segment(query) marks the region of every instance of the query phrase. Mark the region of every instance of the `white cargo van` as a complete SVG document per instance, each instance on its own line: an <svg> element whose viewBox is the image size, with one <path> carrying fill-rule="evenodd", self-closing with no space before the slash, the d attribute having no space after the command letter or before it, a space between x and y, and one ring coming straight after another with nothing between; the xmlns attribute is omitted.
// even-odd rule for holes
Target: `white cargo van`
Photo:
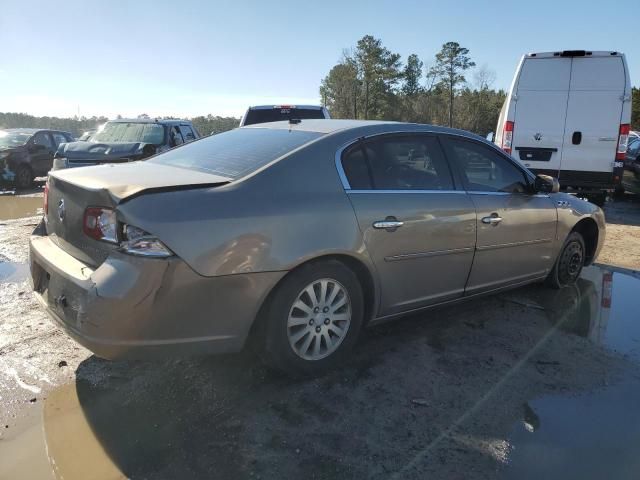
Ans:
<svg viewBox="0 0 640 480"><path fill-rule="evenodd" d="M625 56L621 52L572 50L557 52L531 53L523 56L518 66L508 95L499 117L495 142L532 171L557 177L563 189L569 188L587 196L593 203L604 204L607 192L614 190L621 180L631 117L631 84Z"/></svg>

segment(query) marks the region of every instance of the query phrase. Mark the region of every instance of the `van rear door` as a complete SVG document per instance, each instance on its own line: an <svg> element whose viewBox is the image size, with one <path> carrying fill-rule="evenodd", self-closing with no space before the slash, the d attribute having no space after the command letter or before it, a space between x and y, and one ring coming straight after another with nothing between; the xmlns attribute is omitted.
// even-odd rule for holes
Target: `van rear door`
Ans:
<svg viewBox="0 0 640 480"><path fill-rule="evenodd" d="M613 184L613 164L615 159L625 91L626 75L622 57L609 55L595 56L573 57L563 150L561 182L565 184L568 179L574 180L569 183L587 184L592 183Z"/></svg>
<svg viewBox="0 0 640 480"><path fill-rule="evenodd" d="M515 96L514 120L515 124L512 155L533 171L548 171L557 176L557 172L561 169L562 146L565 129L566 110L571 76L571 58L545 58L527 57L523 61L516 87Z"/></svg>

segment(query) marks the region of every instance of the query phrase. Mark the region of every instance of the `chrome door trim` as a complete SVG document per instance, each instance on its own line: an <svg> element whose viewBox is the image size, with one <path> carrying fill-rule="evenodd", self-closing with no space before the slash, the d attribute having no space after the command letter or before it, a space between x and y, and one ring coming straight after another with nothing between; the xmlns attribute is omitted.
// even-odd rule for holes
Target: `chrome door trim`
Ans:
<svg viewBox="0 0 640 480"><path fill-rule="evenodd" d="M384 260L388 262L407 260L418 258L430 257L461 253L470 252L474 251L474 247L463 247L461 248L435 251L404 254L402 254L384 257Z"/></svg>
<svg viewBox="0 0 640 480"><path fill-rule="evenodd" d="M536 239L534 240L529 240L518 242L509 243L492 245L480 246L476 246L476 251L484 251L496 249L507 248L528 245L546 243L552 242L552 239Z"/></svg>
<svg viewBox="0 0 640 480"><path fill-rule="evenodd" d="M373 228L376 229L386 229L384 230L391 229L396 229L403 226L404 222L396 220L384 220L380 221L377 221L373 223Z"/></svg>

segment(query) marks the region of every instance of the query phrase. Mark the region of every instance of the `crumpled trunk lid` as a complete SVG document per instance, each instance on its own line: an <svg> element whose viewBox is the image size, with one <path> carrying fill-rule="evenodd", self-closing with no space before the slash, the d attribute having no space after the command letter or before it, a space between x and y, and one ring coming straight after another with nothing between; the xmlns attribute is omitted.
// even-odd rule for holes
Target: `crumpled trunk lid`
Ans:
<svg viewBox="0 0 640 480"><path fill-rule="evenodd" d="M46 232L57 245L79 260L95 267L103 262L112 250L117 249L118 245L93 239L84 234L83 229L84 212L87 207L103 207L116 209L119 204L138 195L150 194L156 191L166 191L199 188L210 188L227 184L229 179L215 175L166 165L136 162L120 165L111 164L63 170L51 172L48 181L48 211L45 215Z"/></svg>
<svg viewBox="0 0 640 480"><path fill-rule="evenodd" d="M127 143L123 142L107 143L97 143L85 141L78 141L61 145L57 155L65 157L71 163L93 164L106 163L118 163L130 161L152 155L156 149L155 145L141 142L137 142Z"/></svg>

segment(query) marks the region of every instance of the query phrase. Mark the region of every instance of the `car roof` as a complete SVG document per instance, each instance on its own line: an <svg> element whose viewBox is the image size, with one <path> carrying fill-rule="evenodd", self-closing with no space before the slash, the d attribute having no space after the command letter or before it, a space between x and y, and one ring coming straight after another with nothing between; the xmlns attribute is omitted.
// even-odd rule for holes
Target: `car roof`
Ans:
<svg viewBox="0 0 640 480"><path fill-rule="evenodd" d="M267 110L279 108L289 108L302 109L317 110L321 110L325 107L318 105L310 105L288 104L281 104L277 105L272 104L268 105L249 106L249 110Z"/></svg>
<svg viewBox="0 0 640 480"><path fill-rule="evenodd" d="M64 133L70 135L70 132L55 129L43 128L10 128L6 129L0 129L2 131L17 133L34 134L38 132L47 132Z"/></svg>
<svg viewBox="0 0 640 480"><path fill-rule="evenodd" d="M388 121L366 120L328 119L303 119L298 122L293 124L288 121L269 122L249 125L240 128L247 128L286 129L313 132L327 134L354 129L359 129L363 127L375 127L388 126L385 130L389 132L396 131L411 131L441 133L448 133L468 137L474 139L479 139L486 142L486 139L482 137L467 131L452 128L423 124L399 122Z"/></svg>
<svg viewBox="0 0 640 480"><path fill-rule="evenodd" d="M167 119L145 118L137 118L131 119L123 118L119 119L109 120L108 123L154 123L166 125L169 124L191 124L191 121L182 119Z"/></svg>

